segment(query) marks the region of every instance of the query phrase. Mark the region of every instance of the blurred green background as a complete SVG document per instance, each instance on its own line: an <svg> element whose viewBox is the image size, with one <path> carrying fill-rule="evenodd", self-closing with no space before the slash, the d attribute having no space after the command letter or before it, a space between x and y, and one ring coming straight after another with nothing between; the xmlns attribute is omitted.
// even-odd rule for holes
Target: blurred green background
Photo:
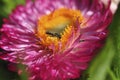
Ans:
<svg viewBox="0 0 120 80"><path fill-rule="evenodd" d="M90 64L90 66L83 74L80 79L77 80L120 80L120 4L119 7L115 15L114 16L113 22L111 24L109 28L109 35L106 41L106 44L105 45L100 52ZM0 0L0 26L1 26L3 22L2 20L3 18L7 18L8 16L16 6L16 5L20 4L24 4L25 2L25 0ZM26 77L25 79L24 74L22 77L18 76L16 72L12 72L8 70L7 66L9 62L4 61L0 60L0 80L26 80Z"/></svg>

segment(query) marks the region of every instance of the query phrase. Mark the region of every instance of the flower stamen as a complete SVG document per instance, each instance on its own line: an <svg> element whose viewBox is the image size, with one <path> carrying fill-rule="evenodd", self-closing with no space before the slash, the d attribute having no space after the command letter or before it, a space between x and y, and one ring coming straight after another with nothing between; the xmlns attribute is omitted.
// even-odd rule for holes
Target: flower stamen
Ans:
<svg viewBox="0 0 120 80"><path fill-rule="evenodd" d="M63 8L61 9L55 10L55 11L48 15L46 15L42 16L38 22L37 33L37 38L38 36L41 40L41 42L40 43L48 47L52 45L56 46L55 47L55 51L58 51L59 45L59 43L62 43L62 47L64 50L65 45L67 42L71 34L72 30L76 30L76 21L77 19L79 23L82 23L83 19L83 18L80 11L76 10L66 9L67 8Z"/></svg>

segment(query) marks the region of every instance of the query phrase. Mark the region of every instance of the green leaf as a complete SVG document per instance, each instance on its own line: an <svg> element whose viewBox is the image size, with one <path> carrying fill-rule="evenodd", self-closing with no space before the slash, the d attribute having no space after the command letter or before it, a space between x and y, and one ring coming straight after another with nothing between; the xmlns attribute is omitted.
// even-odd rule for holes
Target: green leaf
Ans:
<svg viewBox="0 0 120 80"><path fill-rule="evenodd" d="M113 43L110 37L107 39L107 42L105 46L102 51L98 54L91 64L91 65L88 71L89 74L89 78L86 80L105 80L107 73L108 70L107 70L109 67L111 63L112 59L114 56L115 50L112 48L114 48Z"/></svg>
<svg viewBox="0 0 120 80"><path fill-rule="evenodd" d="M114 17L114 19L110 27L110 33L105 45L101 52L98 54L91 64L87 72L85 72L89 74L89 78L86 79L89 80L120 80L120 6L117 12ZM106 78L108 74L111 78L107 79ZM113 71L111 71L110 67L112 66ZM85 78L84 80L86 80Z"/></svg>
<svg viewBox="0 0 120 80"><path fill-rule="evenodd" d="M111 34L111 36L113 40L114 44L116 50L114 58L111 66L114 73L117 78L117 80L120 80L120 4L119 7L115 16L114 17L113 24L112 24L110 29L111 31L112 36Z"/></svg>

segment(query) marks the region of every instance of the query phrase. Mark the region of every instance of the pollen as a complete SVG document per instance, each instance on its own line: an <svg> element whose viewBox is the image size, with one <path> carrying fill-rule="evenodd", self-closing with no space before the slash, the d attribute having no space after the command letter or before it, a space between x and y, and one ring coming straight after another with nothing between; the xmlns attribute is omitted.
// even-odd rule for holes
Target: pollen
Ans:
<svg viewBox="0 0 120 80"><path fill-rule="evenodd" d="M61 9L59 9L54 11L48 15L43 15L38 21L37 30L36 34L38 38L39 37L41 41L40 40L40 44L47 46L45 47L49 47L53 45L54 45L55 49L55 51L58 51L59 49L59 43L63 44L62 45L62 51L65 47L65 45L69 39L72 33L70 33L74 30L75 33L76 27L77 26L76 23L77 21L80 25L82 23L84 18L83 17L80 11L76 10L75 10L64 8Z"/></svg>

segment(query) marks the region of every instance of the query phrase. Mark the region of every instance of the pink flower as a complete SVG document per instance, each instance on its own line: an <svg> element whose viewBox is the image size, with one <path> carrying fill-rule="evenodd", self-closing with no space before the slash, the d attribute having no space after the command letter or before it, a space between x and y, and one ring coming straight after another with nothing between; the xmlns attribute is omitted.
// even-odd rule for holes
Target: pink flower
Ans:
<svg viewBox="0 0 120 80"><path fill-rule="evenodd" d="M108 6L105 6L101 0L35 0L34 2L31 0L27 0L25 6L18 6L9 17L9 19L4 19L4 23L1 29L1 32L0 47L5 51L1 53L0 57L1 59L9 61L13 63L21 63L25 65L26 65L26 69L29 73L29 80L65 80L78 78L83 71L88 67L88 63L89 63L96 52L103 44L104 39L106 38L107 32L107 28L110 23L112 19L112 14L110 10L110 0Z"/></svg>

